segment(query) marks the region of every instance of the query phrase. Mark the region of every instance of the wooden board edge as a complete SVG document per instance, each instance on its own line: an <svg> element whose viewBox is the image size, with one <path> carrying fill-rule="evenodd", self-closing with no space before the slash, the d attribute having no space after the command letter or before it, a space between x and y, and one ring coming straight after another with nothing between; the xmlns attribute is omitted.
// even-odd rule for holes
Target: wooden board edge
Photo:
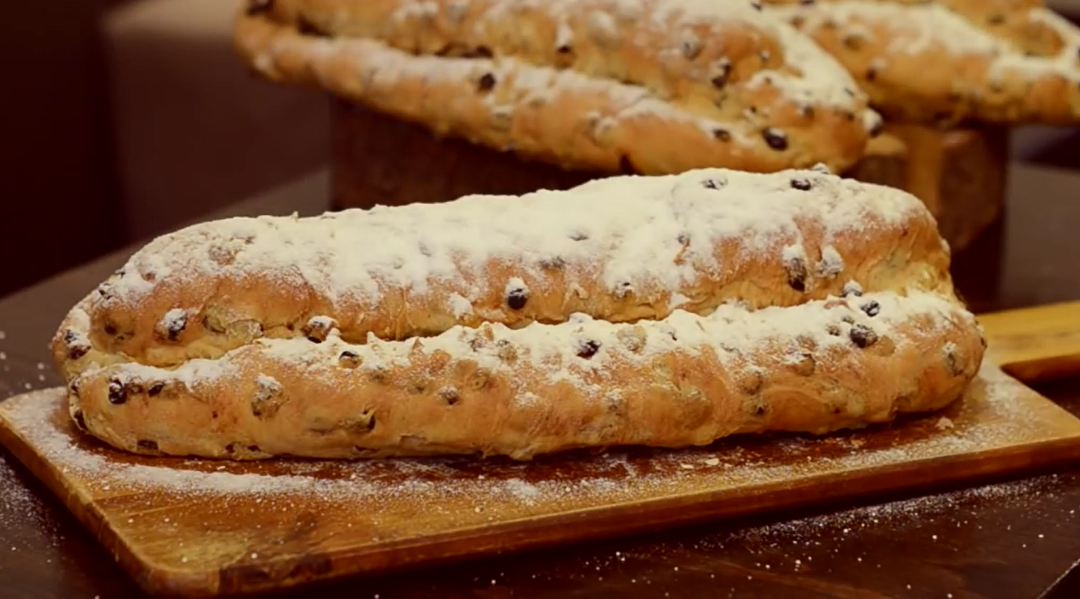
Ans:
<svg viewBox="0 0 1080 599"><path fill-rule="evenodd" d="M984 330L988 345L988 358L993 360L1009 375L1023 382L1037 382L1069 377L1080 374L1080 301L1070 301L976 315Z"/></svg>
<svg viewBox="0 0 1080 599"><path fill-rule="evenodd" d="M164 597L215 597L219 595L216 573L200 573L180 572L155 566L140 557L122 537L105 524L107 519L90 499L66 488L59 468L39 456L5 416L4 401L0 403L0 444L42 483L96 539L140 588L153 595Z"/></svg>
<svg viewBox="0 0 1080 599"><path fill-rule="evenodd" d="M66 488L59 467L38 456L29 442L8 419L0 401L0 442L60 499L142 589L158 597L217 597L301 586L309 583L363 575L378 574L549 547L572 541L584 542L630 535L726 518L758 516L791 508L803 509L840 503L861 502L871 497L893 494L918 495L936 488L966 486L985 480L1010 478L1080 458L1080 430L1018 448L1004 447L978 454L956 454L893 464L874 471L820 474L757 488L753 497L766 499L748 508L744 497L732 499L730 490L713 491L630 504L616 504L533 519L522 519L424 537L422 554L414 551L422 544L416 541L334 552L310 561L283 559L281 564L270 564L284 577L268 576L264 568L239 565L218 570L180 571L157 564L138 555L129 542L106 525L106 517L87 499ZM1074 415L1014 380L1018 390L1028 393L1033 401L1045 402L1045 408L1079 422ZM807 502L803 493L808 486L820 487L812 500ZM944 470L951 472L946 482L935 474Z"/></svg>
<svg viewBox="0 0 1080 599"><path fill-rule="evenodd" d="M962 455L903 463L888 469L853 477L839 478L838 474L806 479L782 493L765 486L754 496L771 499L748 510L745 505L746 498L728 499L718 492L576 511L544 518L542 525L530 525L528 520L519 520L424 538L423 543L406 541L357 551L345 551L329 555L331 561L342 566L337 573L294 580L264 580L253 567L243 566L221 570L219 587L221 596L237 596L245 593L298 587L308 583L401 572L507 554L552 548L570 542L591 542L654 532L699 523L720 521L732 517L758 517L796 507L801 510L819 508L840 503L862 505L869 499L897 500L924 494L929 491L968 487L978 483L1010 480L1020 474L1028 475L1080 457L1080 434L1026 446L1023 454L1007 449L981 454L977 459ZM804 491L813 484L829 490L805 501ZM950 470L949 480L944 482L933 475L945 467ZM987 462L997 462L992 470L982 467ZM423 555L414 554L413 549L423 546ZM516 540L509 545L502 540L508 536ZM572 530L574 534L568 537L565 530Z"/></svg>

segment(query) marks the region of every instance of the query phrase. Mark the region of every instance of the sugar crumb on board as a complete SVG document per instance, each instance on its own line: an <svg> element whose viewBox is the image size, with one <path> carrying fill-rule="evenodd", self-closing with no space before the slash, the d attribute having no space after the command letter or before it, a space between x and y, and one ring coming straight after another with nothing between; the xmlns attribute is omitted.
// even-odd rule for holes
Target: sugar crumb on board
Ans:
<svg viewBox="0 0 1080 599"><path fill-rule="evenodd" d="M8 461L14 458L6 457L0 460L0 539L0 543L12 543L11 550L16 551L20 546L24 547L40 545L42 541L51 546L58 544L57 530L54 522L49 516L41 503L21 480L14 468ZM21 531L31 536L19 536Z"/></svg>

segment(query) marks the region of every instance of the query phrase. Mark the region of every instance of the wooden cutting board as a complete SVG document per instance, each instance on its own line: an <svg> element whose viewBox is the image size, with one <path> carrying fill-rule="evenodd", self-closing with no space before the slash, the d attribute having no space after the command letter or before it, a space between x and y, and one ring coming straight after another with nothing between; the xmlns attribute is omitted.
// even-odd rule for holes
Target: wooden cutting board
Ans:
<svg viewBox="0 0 1080 599"><path fill-rule="evenodd" d="M864 430L822 437L772 436L731 439L710 447L679 451L637 449L550 457L526 464L463 458L353 462L283 461L244 464L128 455L103 446L72 429L64 410L63 388L21 395L0 403L0 441L63 501L146 591L163 596L213 596L292 586L315 580L647 530L707 518L728 517L901 490L906 493L1024 472L1080 457L1080 421L993 365L1027 377L1080 373L1080 302L984 316L991 352L980 375L965 398L940 413Z"/></svg>

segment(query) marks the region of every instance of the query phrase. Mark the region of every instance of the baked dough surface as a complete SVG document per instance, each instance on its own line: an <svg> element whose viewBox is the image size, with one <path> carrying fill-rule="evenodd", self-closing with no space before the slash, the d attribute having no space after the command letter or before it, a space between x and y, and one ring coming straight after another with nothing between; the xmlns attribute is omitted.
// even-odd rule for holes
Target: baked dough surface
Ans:
<svg viewBox="0 0 1080 599"><path fill-rule="evenodd" d="M574 189L513 196L472 196L445 203L345 211L311 218L281 217L238 218L196 225L156 239L134 255L122 269L72 309L52 340L55 359L69 382L72 415L79 426L116 447L139 453L250 459L284 455L335 458L462 453L526 458L574 448L634 444L673 447L706 444L730 434L772 431L824 432L890 420L899 413L935 410L959 398L981 364L984 348L979 325L952 292L948 250L924 204L907 193L838 177L820 169L762 174L706 169L659 177L621 176L597 180Z"/></svg>
<svg viewBox="0 0 1080 599"><path fill-rule="evenodd" d="M768 10L806 31L857 78L861 87L869 93L874 107L890 119L947 124L970 122L1073 124L1080 122L1080 29L1048 8L1041 0L818 0L807 4L798 0L765 0Z"/></svg>
<svg viewBox="0 0 1080 599"><path fill-rule="evenodd" d="M256 2L237 18L235 35L238 51L255 71L274 81L316 87L399 118L424 125L438 135L452 136L580 171L666 174L710 166L766 173L823 163L839 173L859 160L871 135L880 131L882 121L848 72L809 38L782 20L753 7L757 3L702 0L372 0L280 0Z"/></svg>

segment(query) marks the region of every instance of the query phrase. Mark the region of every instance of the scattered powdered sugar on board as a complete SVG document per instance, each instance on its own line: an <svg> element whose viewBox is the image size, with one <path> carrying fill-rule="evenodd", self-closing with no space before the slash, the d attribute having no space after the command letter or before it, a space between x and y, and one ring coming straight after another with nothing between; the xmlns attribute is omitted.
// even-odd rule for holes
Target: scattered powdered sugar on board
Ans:
<svg viewBox="0 0 1080 599"><path fill-rule="evenodd" d="M810 517L773 523L760 527L745 529L736 533L733 537L766 544L791 544L796 541L805 544L824 536L831 536L838 532L846 534L884 526L894 530L908 526L917 527L925 525L932 516L943 516L974 504L991 504L1000 507L1027 501L1033 496L1052 490L1056 479L1050 476L970 488L952 492L924 496L867 506Z"/></svg>
<svg viewBox="0 0 1080 599"><path fill-rule="evenodd" d="M46 542L56 545L55 524L48 516L42 504L19 478L14 468L8 461L15 459L6 454L0 461L0 551L12 549L18 550L20 546L41 544L33 540L19 537L18 533L43 535L47 536Z"/></svg>

